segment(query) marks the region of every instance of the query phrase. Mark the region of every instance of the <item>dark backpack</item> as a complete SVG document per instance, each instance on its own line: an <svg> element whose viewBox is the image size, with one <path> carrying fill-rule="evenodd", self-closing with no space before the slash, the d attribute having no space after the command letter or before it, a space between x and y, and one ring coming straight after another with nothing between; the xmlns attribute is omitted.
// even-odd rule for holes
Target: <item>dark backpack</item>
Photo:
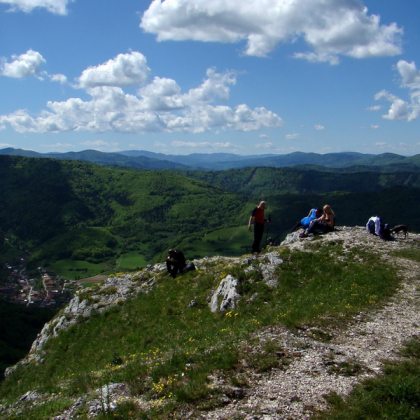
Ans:
<svg viewBox="0 0 420 420"><path fill-rule="evenodd" d="M373 220L369 220L368 225L368 229L371 234L375 234L375 222Z"/></svg>
<svg viewBox="0 0 420 420"><path fill-rule="evenodd" d="M193 262L188 262L184 268L183 271L184 273L190 271L195 270L196 267L195 266Z"/></svg>

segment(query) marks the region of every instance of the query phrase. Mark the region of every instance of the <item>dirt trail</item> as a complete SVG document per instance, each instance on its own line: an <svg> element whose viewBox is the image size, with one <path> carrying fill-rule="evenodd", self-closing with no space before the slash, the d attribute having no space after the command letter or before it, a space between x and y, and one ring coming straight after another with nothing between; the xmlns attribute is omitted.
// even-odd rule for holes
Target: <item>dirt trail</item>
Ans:
<svg viewBox="0 0 420 420"><path fill-rule="evenodd" d="M243 399L231 401L223 408L201 415L204 419L224 420L238 418L245 420L268 419L276 420L309 419L314 412L327 408L323 395L334 391L342 395L347 395L357 382L381 372L383 360L399 358L398 350L405 341L420 333L420 265L416 262L392 256L393 251L406 248L419 247L420 235L411 234L409 239L386 242L372 235L365 234L362 228L344 228L339 232L326 235L320 240L329 241L344 241L344 246L361 246L377 252L379 257L386 261L393 261L403 279L401 286L396 295L382 308L373 312L359 314L345 330L322 331L333 336L329 343L314 340L311 331L303 331L298 334L293 334L284 327L270 327L256 334L263 341L274 341L287 352L294 355L289 366L284 370L273 370L267 375L253 375L253 383ZM290 247L303 249L306 239L299 241L294 233L285 240L291 240ZM350 376L347 369L356 369L358 374Z"/></svg>

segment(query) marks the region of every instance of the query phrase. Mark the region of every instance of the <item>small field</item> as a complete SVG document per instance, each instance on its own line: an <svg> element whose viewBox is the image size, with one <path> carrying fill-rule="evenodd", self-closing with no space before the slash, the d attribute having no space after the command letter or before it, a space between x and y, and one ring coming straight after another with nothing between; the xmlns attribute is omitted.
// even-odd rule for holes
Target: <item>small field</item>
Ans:
<svg viewBox="0 0 420 420"><path fill-rule="evenodd" d="M122 255L117 261L115 269L117 271L128 271L139 270L146 267L147 263L144 256L137 251L132 251Z"/></svg>
<svg viewBox="0 0 420 420"><path fill-rule="evenodd" d="M84 261L80 261L69 259L59 260L48 265L45 269L54 271L54 273L59 275L64 278L71 280L78 280L97 275L102 274L111 273L110 267L106 264L95 264Z"/></svg>
<svg viewBox="0 0 420 420"><path fill-rule="evenodd" d="M102 263L90 263L86 261L81 261L70 259L59 260L48 265L47 270L51 270L63 277L70 280L85 280L85 279L97 276L108 276L108 275L123 271L133 271L145 268L148 263L145 259L144 256L137 251L131 251L122 255L117 259L116 264L112 265L106 262Z"/></svg>
<svg viewBox="0 0 420 420"><path fill-rule="evenodd" d="M253 238L253 234L247 230L246 225L237 227L222 229L211 232L198 239L192 240L186 240L180 243L179 247L185 254L188 259L199 258L206 256L224 255L227 256L239 256L250 252ZM265 234L263 239L265 240Z"/></svg>

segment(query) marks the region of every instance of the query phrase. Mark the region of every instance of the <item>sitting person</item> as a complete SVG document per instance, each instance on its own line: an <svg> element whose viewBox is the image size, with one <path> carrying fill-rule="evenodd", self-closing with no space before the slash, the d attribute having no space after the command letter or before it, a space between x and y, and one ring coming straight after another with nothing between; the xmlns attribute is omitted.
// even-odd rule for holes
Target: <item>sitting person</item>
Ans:
<svg viewBox="0 0 420 420"><path fill-rule="evenodd" d="M313 208L314 209L311 209L307 217L302 218L300 221L298 221L291 231L292 232L296 231L299 228L308 228L310 224L310 222L322 216L322 209L318 208L317 209Z"/></svg>
<svg viewBox="0 0 420 420"><path fill-rule="evenodd" d="M324 233L330 232L334 230L335 222L335 215L330 206L326 204L323 208L323 215L319 218L311 222L309 227L306 232L300 234L300 237L306 238L311 233L315 233L319 232Z"/></svg>
<svg viewBox="0 0 420 420"><path fill-rule="evenodd" d="M168 254L169 254L166 258L166 263L167 269L170 275L174 278L175 278L178 273L182 273L186 265L186 261L184 255L181 251L174 249L169 249Z"/></svg>
<svg viewBox="0 0 420 420"><path fill-rule="evenodd" d="M366 225L366 231L369 233L380 236L379 235L380 228L381 224L381 220L380 217L376 216L372 216L368 221L368 222Z"/></svg>

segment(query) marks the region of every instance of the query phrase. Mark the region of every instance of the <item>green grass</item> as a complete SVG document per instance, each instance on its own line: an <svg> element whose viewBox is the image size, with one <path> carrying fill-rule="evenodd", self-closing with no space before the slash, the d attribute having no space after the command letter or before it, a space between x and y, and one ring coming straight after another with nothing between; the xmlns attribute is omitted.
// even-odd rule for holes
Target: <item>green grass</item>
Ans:
<svg viewBox="0 0 420 420"><path fill-rule="evenodd" d="M194 239L188 239L180 243L178 248L183 250L185 254L190 259L198 258L206 256L222 255L229 256L237 256L242 255L250 251L253 238L252 233L248 232L246 224L243 226L221 229L202 234L198 238L196 234Z"/></svg>
<svg viewBox="0 0 420 420"><path fill-rule="evenodd" d="M328 411L315 416L313 420L360 420L367 419L372 420L376 419L399 420L416 420L420 418L420 340L417 338L407 342L401 353L407 358L402 362L386 362L384 369L384 374L372 379L367 380L356 387L348 398L343 398L334 393L326 397L331 407Z"/></svg>
<svg viewBox="0 0 420 420"><path fill-rule="evenodd" d="M404 258L411 259L415 261L420 262L420 249L413 248L411 249L403 249L397 250L393 252L393 255Z"/></svg>
<svg viewBox="0 0 420 420"><path fill-rule="evenodd" d="M62 259L51 263L46 266L46 270L52 270L57 274L64 278L74 280L82 279L94 276L98 274L112 274L118 272L139 270L146 267L148 263L143 255L136 251L131 251L121 255L116 261L115 265L111 267L109 263L105 262L101 263L92 263L85 261L81 261L70 259Z"/></svg>
<svg viewBox="0 0 420 420"><path fill-rule="evenodd" d="M98 264L90 263L86 261L80 261L69 259L62 259L48 264L45 268L53 271L57 274L66 279L73 280L81 279L97 275L98 274L111 273L110 267L104 263Z"/></svg>
<svg viewBox="0 0 420 420"><path fill-rule="evenodd" d="M239 361L244 359L257 370L263 372L275 367L283 368L287 363L274 357L278 349L265 347L257 358L247 351L250 334L266 326L280 324L293 328L303 326L343 326L347 320L359 312L379 305L393 294L399 282L394 270L378 260L377 256L356 249L344 254L341 245L314 243L312 252L290 252L287 248L280 251L284 262L277 271L279 286L273 290L264 283L256 261L250 265L229 265L221 259L214 263L208 262L197 270L178 277L174 280L163 274L157 276L157 284L151 292L139 295L102 313L95 312L89 319L59 333L58 339L50 339L46 346L43 364L32 364L20 368L4 382L0 392L0 403L10 402L31 389L37 389L42 392L60 394L63 398L76 397L107 383L124 382L128 384L133 396L142 396L150 402L150 410L143 413L138 412L125 418L165 419L167 413L192 404L200 409L209 409L220 404L220 390L211 384L208 377L215 372L223 372L232 384L247 383ZM232 274L239 280L240 302L236 309L225 313L210 313L207 298L226 274ZM192 299L196 300L197 306L187 307Z"/></svg>
<svg viewBox="0 0 420 420"><path fill-rule="evenodd" d="M131 271L142 268L146 268L147 262L144 256L137 251L132 251L122 255L117 259L116 266L115 270L119 272L122 271Z"/></svg>

